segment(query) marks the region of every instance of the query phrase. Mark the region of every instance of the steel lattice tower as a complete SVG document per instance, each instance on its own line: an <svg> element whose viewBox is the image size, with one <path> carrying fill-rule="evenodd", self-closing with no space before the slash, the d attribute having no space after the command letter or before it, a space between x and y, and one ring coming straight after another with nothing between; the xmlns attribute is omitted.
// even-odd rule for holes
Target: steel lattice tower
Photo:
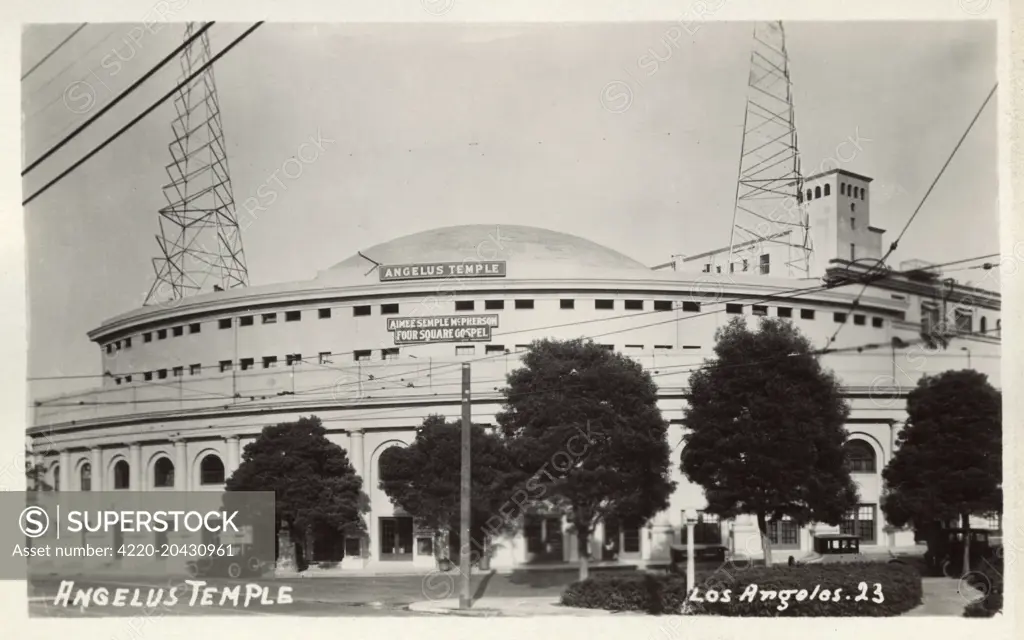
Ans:
<svg viewBox="0 0 1024 640"><path fill-rule="evenodd" d="M728 261L747 260L756 271L759 257L771 246L787 246L786 277L808 277L813 248L809 230L809 219L801 196L803 181L801 173L785 33L781 22L760 22L754 28L742 141Z"/></svg>
<svg viewBox="0 0 1024 640"><path fill-rule="evenodd" d="M224 289L248 286L248 276L240 231L236 215L212 64L180 89L174 101L177 117L172 121L173 140L168 147L173 161L164 167L171 181L162 188L168 205L159 211L159 233L156 237L160 253L153 261L155 279L144 304L178 300L217 287ZM181 52L180 62L181 70L180 83L204 66L211 58L208 34L204 33ZM186 26L184 38L188 41L196 28L195 22Z"/></svg>

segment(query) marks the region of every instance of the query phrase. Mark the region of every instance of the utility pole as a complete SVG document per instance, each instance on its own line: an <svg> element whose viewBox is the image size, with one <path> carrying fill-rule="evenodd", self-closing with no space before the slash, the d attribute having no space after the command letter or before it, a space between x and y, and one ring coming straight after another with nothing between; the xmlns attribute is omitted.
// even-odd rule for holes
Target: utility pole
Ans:
<svg viewBox="0 0 1024 640"><path fill-rule="evenodd" d="M471 443L470 365L466 361L462 366L462 418L461 441L461 490L460 563L461 583L460 587L459 608L465 610L471 607L470 509Z"/></svg>

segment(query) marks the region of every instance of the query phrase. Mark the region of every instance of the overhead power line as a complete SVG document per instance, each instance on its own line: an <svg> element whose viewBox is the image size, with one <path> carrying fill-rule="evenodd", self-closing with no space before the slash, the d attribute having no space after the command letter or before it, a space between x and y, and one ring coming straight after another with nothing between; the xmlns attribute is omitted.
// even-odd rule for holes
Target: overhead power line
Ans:
<svg viewBox="0 0 1024 640"><path fill-rule="evenodd" d="M215 24L214 22L209 22L154 66L150 70L122 92L99 111L26 167L21 173L23 177L32 170L63 147L125 98L132 93L144 82L151 77L179 54L183 50Z"/></svg>
<svg viewBox="0 0 1024 640"><path fill-rule="evenodd" d="M32 67L21 77L21 81L23 81L58 51L62 47L83 29L89 23L82 23L68 36L57 45L47 54Z"/></svg>
<svg viewBox="0 0 1024 640"><path fill-rule="evenodd" d="M909 227L923 207L929 196L949 165L998 88L998 81L993 87L942 166L919 203L897 237L891 244L888 250L879 261L866 271L863 277L868 278L875 269L883 268L886 261L898 247L899 241L903 238ZM863 295L866 291L871 280L866 280L864 287L854 300L849 309L850 312L856 310ZM832 344L847 324L848 315L830 338L825 348Z"/></svg>
<svg viewBox="0 0 1024 640"><path fill-rule="evenodd" d="M189 85L193 79L206 70L265 22L261 21L256 23L240 35L206 63L162 97L103 142L71 166L23 201L23 207L29 203L94 156L161 105L161 104L175 95L184 87Z"/></svg>

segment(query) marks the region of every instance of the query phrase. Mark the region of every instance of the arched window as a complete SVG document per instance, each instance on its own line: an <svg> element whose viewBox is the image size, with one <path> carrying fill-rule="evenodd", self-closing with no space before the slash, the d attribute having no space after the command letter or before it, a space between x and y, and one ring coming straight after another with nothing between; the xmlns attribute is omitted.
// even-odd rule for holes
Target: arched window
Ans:
<svg viewBox="0 0 1024 640"><path fill-rule="evenodd" d="M154 487L159 488L164 488L173 487L175 482L175 470L174 465L169 458L163 457L155 462L153 473L154 473Z"/></svg>
<svg viewBox="0 0 1024 640"><path fill-rule="evenodd" d="M819 186L815 187L815 198L820 198L821 196L821 188L822 187Z"/></svg>
<svg viewBox="0 0 1024 640"><path fill-rule="evenodd" d="M830 195L830 184L825 184L824 189L824 194L826 197Z"/></svg>
<svg viewBox="0 0 1024 640"><path fill-rule="evenodd" d="M53 477L53 481L52 485L54 491L60 491L60 468L59 464L55 464L52 469Z"/></svg>
<svg viewBox="0 0 1024 640"><path fill-rule="evenodd" d="M223 463L219 457L215 454L209 454L203 458L200 464L200 485L216 485L225 483L225 471Z"/></svg>
<svg viewBox="0 0 1024 640"><path fill-rule="evenodd" d="M865 196L865 190L864 188L860 188L860 199L863 200L864 200Z"/></svg>
<svg viewBox="0 0 1024 640"><path fill-rule="evenodd" d="M841 190L840 188L841 195L847 195L847 187L846 183L841 183Z"/></svg>
<svg viewBox="0 0 1024 640"><path fill-rule="evenodd" d="M852 472L859 473L872 473L876 472L876 459L874 450L868 443L861 440L850 440L845 444L844 449Z"/></svg>
<svg viewBox="0 0 1024 640"><path fill-rule="evenodd" d="M91 466L88 462L82 465L80 472L80 485L81 491L91 491Z"/></svg>
<svg viewBox="0 0 1024 640"><path fill-rule="evenodd" d="M812 200L812 190L810 189L808 189L806 193L806 200L808 201Z"/></svg>
<svg viewBox="0 0 1024 640"><path fill-rule="evenodd" d="M124 460L119 460L114 466L113 472L114 477L113 488L117 490L129 489L130 477L130 468L128 463Z"/></svg>
<svg viewBox="0 0 1024 640"><path fill-rule="evenodd" d="M987 334L987 318L983 316L980 319L980 325L979 332L983 334Z"/></svg>
<svg viewBox="0 0 1024 640"><path fill-rule="evenodd" d="M996 337L1001 337L1001 319L997 319L996 322Z"/></svg>

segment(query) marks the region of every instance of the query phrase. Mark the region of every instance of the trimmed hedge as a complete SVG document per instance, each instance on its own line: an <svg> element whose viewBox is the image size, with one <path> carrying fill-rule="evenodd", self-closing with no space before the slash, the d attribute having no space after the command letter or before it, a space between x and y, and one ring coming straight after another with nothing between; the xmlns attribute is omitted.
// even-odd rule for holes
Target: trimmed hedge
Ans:
<svg viewBox="0 0 1024 640"><path fill-rule="evenodd" d="M967 605L963 613L964 617L991 617L1002 611L1003 605L1004 582L1003 575L1003 559L1000 555L991 559L984 559L967 574L962 580L982 592L982 598Z"/></svg>
<svg viewBox="0 0 1024 640"><path fill-rule="evenodd" d="M688 603L693 613L730 616L805 617L879 617L901 615L922 603L921 575L913 566L897 563L864 562L766 567L755 567L725 576L714 576L705 584L700 584ZM715 589L721 596L728 589L730 598L719 597L718 602L710 602L710 589Z"/></svg>
<svg viewBox="0 0 1024 640"><path fill-rule="evenodd" d="M639 573L632 573L621 575L610 573L597 575L584 581L577 581L566 588L561 597L561 602L563 606L620 611L640 611L655 615L666 613L674 614L679 612L686 597L686 582L685 577L667 574L660 575Z"/></svg>
<svg viewBox="0 0 1024 640"><path fill-rule="evenodd" d="M697 576L697 587L687 601L685 577L675 575L634 575L598 577L570 585L562 595L561 603L566 606L605 609L613 611L642 611L653 614L681 612L706 615L788 617L893 616L907 612L922 603L921 573L908 564L865 563L734 568Z"/></svg>

